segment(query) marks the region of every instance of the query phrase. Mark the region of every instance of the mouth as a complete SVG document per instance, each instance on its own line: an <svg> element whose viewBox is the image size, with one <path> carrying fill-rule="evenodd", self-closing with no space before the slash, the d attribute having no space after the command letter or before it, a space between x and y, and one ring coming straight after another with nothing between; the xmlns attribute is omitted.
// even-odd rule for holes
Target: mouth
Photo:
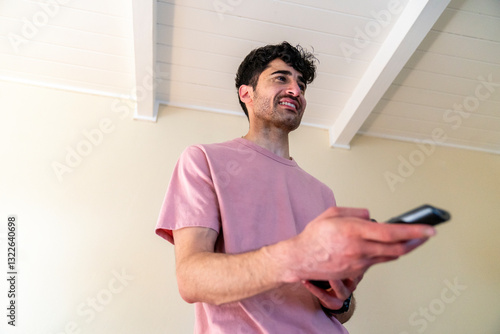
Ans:
<svg viewBox="0 0 500 334"><path fill-rule="evenodd" d="M297 110L299 106L297 102L293 101L280 101L279 104L280 105L291 108L294 110Z"/></svg>

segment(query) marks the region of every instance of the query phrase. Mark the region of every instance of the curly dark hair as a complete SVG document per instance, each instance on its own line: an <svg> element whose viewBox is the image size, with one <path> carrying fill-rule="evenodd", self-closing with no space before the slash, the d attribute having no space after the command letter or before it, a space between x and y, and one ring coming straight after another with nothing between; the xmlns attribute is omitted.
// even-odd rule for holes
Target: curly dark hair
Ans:
<svg viewBox="0 0 500 334"><path fill-rule="evenodd" d="M305 83L308 84L314 80L316 73L316 67L315 62L317 59L312 53L305 50L299 45L294 47L285 41L280 44L274 45L268 45L255 49L248 54L240 65L237 72L235 80L235 85L238 91L241 85L247 85L251 86L255 89L260 75L268 66L270 62L278 58L282 60L289 65L302 74ZM248 119L248 111L245 104L240 100L238 95L239 103Z"/></svg>

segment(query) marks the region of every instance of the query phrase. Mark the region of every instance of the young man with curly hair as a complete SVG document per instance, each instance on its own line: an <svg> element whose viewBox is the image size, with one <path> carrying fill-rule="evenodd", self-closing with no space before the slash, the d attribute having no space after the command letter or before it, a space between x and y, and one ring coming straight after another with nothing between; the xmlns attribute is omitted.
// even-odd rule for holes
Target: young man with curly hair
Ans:
<svg viewBox="0 0 500 334"><path fill-rule="evenodd" d="M156 233L175 244L176 272L180 294L188 303L195 303L196 320L195 333L348 333L342 324L350 318L354 309L352 293L368 268L374 264L393 260L413 250L435 233L433 227L377 224L370 222L368 210L336 207L333 191L300 168L290 156L288 134L299 126L306 107L305 93L316 72L314 55L284 42L277 45L268 45L252 51L240 65L236 78L239 101L249 121L249 130L244 136L224 143L191 146L184 151L175 168L160 215ZM318 287L318 281L330 285Z"/></svg>

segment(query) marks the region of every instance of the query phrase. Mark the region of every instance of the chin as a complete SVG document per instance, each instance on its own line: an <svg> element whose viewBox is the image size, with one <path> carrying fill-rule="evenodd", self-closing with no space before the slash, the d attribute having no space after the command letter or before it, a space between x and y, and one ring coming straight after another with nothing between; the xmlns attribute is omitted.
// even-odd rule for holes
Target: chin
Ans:
<svg viewBox="0 0 500 334"><path fill-rule="evenodd" d="M296 121L295 119L293 122L284 122L283 127L284 128L285 128L290 132L295 130L300 126L301 122L300 120Z"/></svg>

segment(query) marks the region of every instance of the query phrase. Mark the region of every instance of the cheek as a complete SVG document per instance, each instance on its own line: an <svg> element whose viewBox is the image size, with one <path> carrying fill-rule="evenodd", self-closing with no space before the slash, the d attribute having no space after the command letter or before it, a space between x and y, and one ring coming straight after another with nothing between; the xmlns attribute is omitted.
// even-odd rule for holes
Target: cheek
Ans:
<svg viewBox="0 0 500 334"><path fill-rule="evenodd" d="M258 97L260 98L256 100L254 105L257 110L261 112L266 112L270 110L270 104L274 102L273 101L271 98L267 97Z"/></svg>

